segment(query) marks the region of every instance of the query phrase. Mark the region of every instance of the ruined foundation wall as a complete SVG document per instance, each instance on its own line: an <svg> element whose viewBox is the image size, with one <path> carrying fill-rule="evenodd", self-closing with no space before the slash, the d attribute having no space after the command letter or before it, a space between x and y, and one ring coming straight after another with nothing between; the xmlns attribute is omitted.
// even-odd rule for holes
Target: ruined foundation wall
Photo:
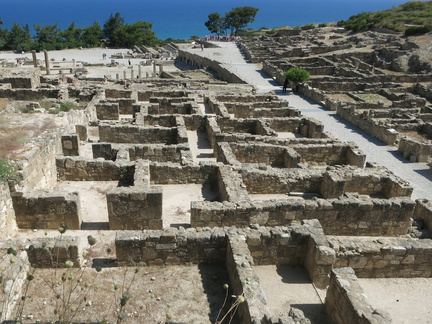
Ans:
<svg viewBox="0 0 432 324"><path fill-rule="evenodd" d="M350 268L343 268L333 270L331 275L330 284L327 290L325 305L331 324L344 324L348 323L353 324L368 324L381 323L383 324L392 322L388 313L384 311L374 309L363 292L363 290L358 282L354 271Z"/></svg>
<svg viewBox="0 0 432 324"><path fill-rule="evenodd" d="M133 183L133 177L135 166L133 162L126 162L122 161L116 162L110 161L88 160L83 159L80 157L68 157L66 158L58 158L56 162L58 177L59 181L119 181L121 180L129 183Z"/></svg>
<svg viewBox="0 0 432 324"><path fill-rule="evenodd" d="M149 127L108 125L102 124L99 127L100 142L121 143L129 143L142 144L146 143L153 144L174 144L178 143L177 136L178 138L178 132L177 128L165 128L161 127L159 128Z"/></svg>
<svg viewBox="0 0 432 324"><path fill-rule="evenodd" d="M191 165L181 166L180 164L170 163L151 163L150 166L151 181L155 184L202 184L208 181L212 183L216 184L216 171L218 167L218 164L210 163L198 165Z"/></svg>
<svg viewBox="0 0 432 324"><path fill-rule="evenodd" d="M16 193L12 194L17 224L19 228L32 229L56 229L64 224L70 229L80 230L81 222L80 203L78 193L58 193L35 190L29 193Z"/></svg>
<svg viewBox="0 0 432 324"><path fill-rule="evenodd" d="M117 231L115 240L117 260L119 265L143 264L144 265L169 265L209 263L222 263L225 261L226 247L226 235L223 229L198 232L193 228L181 231L171 227L169 231Z"/></svg>
<svg viewBox="0 0 432 324"><path fill-rule="evenodd" d="M8 184L5 182L0 182L0 238L7 237L9 232L15 230L17 227L15 217L15 212L13 206L11 195Z"/></svg>
<svg viewBox="0 0 432 324"><path fill-rule="evenodd" d="M432 202L428 200L417 200L417 202L413 217L415 219L419 218L423 220L427 228L431 231L432 231Z"/></svg>
<svg viewBox="0 0 432 324"><path fill-rule="evenodd" d="M430 240L415 239L409 238L393 238L389 237L383 238L356 238L356 237L340 239L334 237L329 239L335 243L336 255L336 261L333 266L335 268L350 267L354 269L358 277L367 278L401 278L432 277L432 245Z"/></svg>
<svg viewBox="0 0 432 324"><path fill-rule="evenodd" d="M225 67L225 66L218 62L199 55L197 55L185 51L179 50L178 53L178 59L190 65L193 65L202 68L204 67L209 68L216 72L219 78L228 82L233 83L240 83L244 84L246 82L239 78L236 74Z"/></svg>
<svg viewBox="0 0 432 324"><path fill-rule="evenodd" d="M162 229L162 189L155 187L149 189L144 187L138 187L135 186L126 188L116 188L109 191L106 196L107 198L109 225L110 230L137 230Z"/></svg>
<svg viewBox="0 0 432 324"><path fill-rule="evenodd" d="M204 202L192 201L191 206L191 223L192 227L201 226L207 226L214 227L229 226L246 227L250 224L257 224L265 226L284 226L289 225L295 220L318 219L327 235L367 235L386 236L403 235L407 233L415 206L414 202L407 198L379 199L370 199L366 200L358 199L340 198L338 199L317 199L313 200L297 199L291 200L255 201L250 203L240 202L236 203L232 202Z"/></svg>
<svg viewBox="0 0 432 324"><path fill-rule="evenodd" d="M432 143L430 142L421 141L408 137L402 137L399 142L398 151L402 153L404 157L412 162L427 162L431 159L432 153Z"/></svg>

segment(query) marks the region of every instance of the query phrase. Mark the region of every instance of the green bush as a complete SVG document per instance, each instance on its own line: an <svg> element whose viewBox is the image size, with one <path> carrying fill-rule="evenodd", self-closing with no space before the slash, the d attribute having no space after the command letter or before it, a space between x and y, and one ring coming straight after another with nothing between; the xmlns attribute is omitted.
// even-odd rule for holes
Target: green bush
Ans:
<svg viewBox="0 0 432 324"><path fill-rule="evenodd" d="M295 67L290 69L284 73L285 77L290 81L294 82L295 83L300 83L305 81L309 79L310 77L310 75L308 71L304 69L297 67Z"/></svg>
<svg viewBox="0 0 432 324"><path fill-rule="evenodd" d="M408 36L427 33L432 31L432 25L423 25L421 26L413 26L407 27L405 31L405 35Z"/></svg>
<svg viewBox="0 0 432 324"><path fill-rule="evenodd" d="M321 23L317 26L320 27L322 28L323 27L328 27L328 23Z"/></svg>
<svg viewBox="0 0 432 324"><path fill-rule="evenodd" d="M310 23L312 24L307 24L300 27L300 29L305 30L315 29L316 28L315 24Z"/></svg>
<svg viewBox="0 0 432 324"><path fill-rule="evenodd" d="M2 159L1 161L0 159L0 181L5 181L10 178L10 177L15 171L15 165L10 162L6 160Z"/></svg>

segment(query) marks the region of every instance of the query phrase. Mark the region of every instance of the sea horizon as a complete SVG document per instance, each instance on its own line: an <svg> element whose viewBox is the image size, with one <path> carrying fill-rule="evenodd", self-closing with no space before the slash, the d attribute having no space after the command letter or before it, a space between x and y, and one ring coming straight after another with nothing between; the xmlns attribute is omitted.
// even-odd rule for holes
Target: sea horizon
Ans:
<svg viewBox="0 0 432 324"><path fill-rule="evenodd" d="M89 1L79 0L65 2L54 0L43 0L36 3L32 0L22 0L18 3L11 0L3 0L0 16L3 22L2 28L10 29L14 22L21 26L29 25L32 33L34 33L33 24L42 26L58 24L59 29L64 30L74 22L77 27L88 27L97 21L102 28L105 21L112 15L119 12L127 24L139 21L145 21L153 24L153 30L158 38L188 39L194 35L203 37L211 34L204 25L210 13L217 12L222 15L236 7L251 6L259 9L254 22L246 27L255 29L288 26L300 26L311 23L327 23L345 20L358 13L389 9L407 2L406 0L305 0L301 1L283 0L238 0L234 1L224 0L213 2L202 0L192 0L188 1L168 0L151 1L147 0L125 0L120 2L111 0L93 0Z"/></svg>

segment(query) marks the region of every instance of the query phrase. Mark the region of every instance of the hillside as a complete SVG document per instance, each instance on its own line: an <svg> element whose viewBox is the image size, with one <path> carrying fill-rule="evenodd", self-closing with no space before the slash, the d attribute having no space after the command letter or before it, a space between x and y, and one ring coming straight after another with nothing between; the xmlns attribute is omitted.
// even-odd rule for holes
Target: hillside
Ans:
<svg viewBox="0 0 432 324"><path fill-rule="evenodd" d="M351 17L347 20L338 21L339 26L344 27L355 32L377 28L384 28L404 32L411 31L420 29L421 32L428 32L432 30L432 1L422 2L424 1L412 1L393 8L381 11L360 13Z"/></svg>

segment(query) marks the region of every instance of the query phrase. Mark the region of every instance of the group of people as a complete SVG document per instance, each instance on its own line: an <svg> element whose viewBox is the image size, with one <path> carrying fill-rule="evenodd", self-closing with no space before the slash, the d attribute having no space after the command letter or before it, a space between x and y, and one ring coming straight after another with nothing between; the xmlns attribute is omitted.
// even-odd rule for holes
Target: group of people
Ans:
<svg viewBox="0 0 432 324"><path fill-rule="evenodd" d="M236 41L240 38L238 36L222 35L212 35L210 36L206 36L206 41L226 41L224 42L232 41Z"/></svg>

